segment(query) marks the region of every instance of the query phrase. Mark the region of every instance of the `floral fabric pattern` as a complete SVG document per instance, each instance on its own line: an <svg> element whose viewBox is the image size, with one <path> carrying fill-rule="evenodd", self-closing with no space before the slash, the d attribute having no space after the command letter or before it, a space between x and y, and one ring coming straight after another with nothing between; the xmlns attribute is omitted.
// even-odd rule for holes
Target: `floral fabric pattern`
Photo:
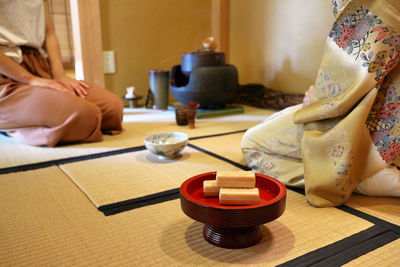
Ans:
<svg viewBox="0 0 400 267"><path fill-rule="evenodd" d="M336 19L328 36L327 43L310 101L298 109L280 113L279 116L272 116L268 122L247 131L243 138L242 151L248 163L253 169L267 172L288 185L299 184L303 173L307 201L312 205L320 207L343 205L360 183L394 163L400 164L400 130L400 29L400 6L396 0L332 0L332 6ZM287 149L292 150L294 138L289 137L287 128L303 125L302 137L297 146L301 149L301 162L289 156Z"/></svg>
<svg viewBox="0 0 400 267"><path fill-rule="evenodd" d="M400 71L396 70L394 73L387 76L384 83L378 92L375 102L367 120L367 125L374 143L376 146L378 151L383 159L387 162L392 162L400 157L400 82L398 82L400 75ZM394 76L398 79L393 80Z"/></svg>
<svg viewBox="0 0 400 267"><path fill-rule="evenodd" d="M327 45L316 81L315 88L310 104L292 114L294 122L298 124L304 124L304 134L302 140L302 160L304 168L304 176L308 201L317 206L326 206L337 205L346 201L360 181L377 172L392 162L399 162L400 154L400 110L400 94L397 90L400 86L399 64L400 60L400 10L396 0L376 0L372 1L354 0L333 0L332 6L336 19L328 36ZM344 133L346 139L341 141L339 136ZM365 166L365 161L371 161ZM331 127L326 127L332 122Z"/></svg>
<svg viewBox="0 0 400 267"><path fill-rule="evenodd" d="M376 77L375 80L381 82L383 77L390 71L395 68L400 61L400 35L395 32L391 27L383 25L382 20L361 5L355 12L347 15L339 21L334 23L329 36L336 44L350 55L356 60L360 57L363 62L362 67L368 67L368 73L375 73ZM371 47L377 45L378 42L385 48L379 51L375 54Z"/></svg>
<svg viewBox="0 0 400 267"><path fill-rule="evenodd" d="M331 4L331 8L332 10L334 15L337 16L337 13L338 15L340 9L341 9L348 4L351 0L332 0Z"/></svg>
<svg viewBox="0 0 400 267"><path fill-rule="evenodd" d="M343 91L343 87L339 84L334 81L330 76L324 73L323 69L319 69L316 80L316 85L319 89L321 89L316 92L315 91L316 96L320 99L326 98L330 96L335 96L340 95Z"/></svg>
<svg viewBox="0 0 400 267"><path fill-rule="evenodd" d="M385 161L390 162L400 157L400 136L398 131L400 120L399 108L400 106L400 92L394 84L389 81L394 80L388 74L400 63L400 35L395 32L393 28L384 25L381 19L362 6L360 6L354 13L348 14L337 22L335 22L329 35L335 43L356 61L361 59L363 67L367 68L369 73L375 73L375 78L378 87L382 86L367 121L367 125L369 129L374 142L381 156ZM339 93L332 89L328 95L334 96ZM378 52L372 48L378 44L380 45ZM325 73L324 78L316 80L330 80ZM322 88L332 88L331 84ZM336 87L341 88L337 83Z"/></svg>

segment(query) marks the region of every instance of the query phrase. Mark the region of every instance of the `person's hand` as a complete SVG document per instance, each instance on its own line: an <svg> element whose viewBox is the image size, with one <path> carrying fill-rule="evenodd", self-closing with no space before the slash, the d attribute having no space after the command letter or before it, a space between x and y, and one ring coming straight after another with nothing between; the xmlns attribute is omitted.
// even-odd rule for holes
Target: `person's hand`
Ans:
<svg viewBox="0 0 400 267"><path fill-rule="evenodd" d="M69 89L57 81L52 79L48 79L35 76L29 80L29 85L44 87L46 87L62 92L67 93L71 95L75 95L74 91Z"/></svg>
<svg viewBox="0 0 400 267"><path fill-rule="evenodd" d="M305 97L303 99L303 106L304 106L308 105L311 101L313 92L315 88L314 84L313 86L312 84L307 91L305 93Z"/></svg>
<svg viewBox="0 0 400 267"><path fill-rule="evenodd" d="M85 98L87 94L87 90L90 86L86 83L82 81L76 80L67 76L56 77L56 81L65 87L76 95L80 97Z"/></svg>

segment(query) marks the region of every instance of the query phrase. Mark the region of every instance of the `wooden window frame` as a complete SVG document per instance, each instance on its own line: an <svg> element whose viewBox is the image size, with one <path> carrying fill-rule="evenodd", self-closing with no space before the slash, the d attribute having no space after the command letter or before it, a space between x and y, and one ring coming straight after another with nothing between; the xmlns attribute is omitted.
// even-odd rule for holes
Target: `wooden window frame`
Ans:
<svg viewBox="0 0 400 267"><path fill-rule="evenodd" d="M70 0L71 13L72 31L74 47L75 69L75 77L79 80L84 80L102 87L105 87L102 41L101 28L100 11L99 0Z"/></svg>

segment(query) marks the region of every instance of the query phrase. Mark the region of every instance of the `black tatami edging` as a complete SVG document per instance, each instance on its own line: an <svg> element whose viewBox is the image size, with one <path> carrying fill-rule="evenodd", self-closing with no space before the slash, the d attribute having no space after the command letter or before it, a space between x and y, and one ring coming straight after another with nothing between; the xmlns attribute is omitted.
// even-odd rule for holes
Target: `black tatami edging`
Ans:
<svg viewBox="0 0 400 267"><path fill-rule="evenodd" d="M105 152L95 153L86 155L64 158L53 160L34 163L15 166L10 167L0 168L0 174L6 174L16 172L33 170L43 168L64 164L93 159L111 156L127 153L134 152L147 149L143 146L136 146L134 147L124 148ZM240 130L223 133L203 136L189 138L189 140L194 140L204 138L216 137L221 136L239 133L245 132L246 130L245 128L244 130Z"/></svg>
<svg viewBox="0 0 400 267"><path fill-rule="evenodd" d="M219 159L237 167L243 170L251 170L250 168L246 166L239 163L233 161L224 157L209 151L201 148L192 144L189 143L188 146L206 154L207 154L215 158Z"/></svg>
<svg viewBox="0 0 400 267"><path fill-rule="evenodd" d="M396 225L384 220L345 205L335 207L335 208L368 221L375 225L361 232L322 248L316 250L289 261L278 266L321 266L319 267L341 266L355 259L393 241L400 238L400 226ZM305 191L303 188L299 188L287 186L288 189L305 195Z"/></svg>
<svg viewBox="0 0 400 267"><path fill-rule="evenodd" d="M145 196L137 198L105 205L98 207L98 210L102 211L105 216L113 215L121 212L130 210L142 207L160 203L167 201L176 199L180 197L180 188L173 188L175 189L168 190Z"/></svg>
<svg viewBox="0 0 400 267"><path fill-rule="evenodd" d="M16 172L33 170L43 168L60 165L70 163L106 157L127 153L139 151L147 149L143 146L120 149L104 152L85 155L73 157L57 159L55 160L45 161L36 163L21 165L12 167L0 168L0 174L6 174Z"/></svg>
<svg viewBox="0 0 400 267"><path fill-rule="evenodd" d="M378 235L353 246L343 251L339 252L334 255L327 257L319 262L318 262L309 266L320 267L331 267L341 266L363 255L368 253L389 243L400 238L400 235L397 234L391 231L386 231Z"/></svg>
<svg viewBox="0 0 400 267"><path fill-rule="evenodd" d="M400 235L400 226L368 214L345 205L334 207L342 211L353 215L370 222L381 227L394 232L395 233ZM288 186L285 187L288 187L286 188L291 190L302 194L305 195L305 191L304 188L300 188Z"/></svg>
<svg viewBox="0 0 400 267"><path fill-rule="evenodd" d="M365 220L369 221L374 224L372 227L326 246L305 254L280 265L281 266L340 266L395 240L400 238L400 226L395 225L383 220L347 206L341 206L336 208ZM106 216L116 214L121 212L180 198L179 188L177 188L161 192L144 197L116 203L105 206L99 208ZM188 146L199 151L226 162L239 168L245 170L249 170L248 167L221 156L192 144L188 144ZM305 190L302 188L287 186L288 190L290 190L305 195Z"/></svg>
<svg viewBox="0 0 400 267"><path fill-rule="evenodd" d="M379 226L375 225L374 226L345 238L329 245L320 248L305 254L289 261L277 266L319 266L323 267L330 266L340 266L376 249L377 248L391 242L400 237L399 235Z"/></svg>
<svg viewBox="0 0 400 267"><path fill-rule="evenodd" d="M392 231L397 234L400 235L400 226L394 224L387 221L368 214L350 207L345 205L341 206L335 207L347 213L349 213L363 219L368 221L374 224L382 227L391 231Z"/></svg>
<svg viewBox="0 0 400 267"><path fill-rule="evenodd" d="M114 203L98 207L99 210L103 212L105 216L113 215L121 212L130 210L167 201L179 198L180 197L179 192L179 188L169 190L165 191L143 197L128 200ZM207 154L215 158L217 158L237 167L244 170L251 170L248 167L238 163L201 148L189 143L188 146L199 151Z"/></svg>
<svg viewBox="0 0 400 267"><path fill-rule="evenodd" d="M224 133L208 135L204 136L194 137L189 138L189 140L196 140L198 139L209 138L223 136L232 134L241 133L245 132L247 129L243 130L240 130Z"/></svg>
<svg viewBox="0 0 400 267"><path fill-rule="evenodd" d="M374 224L372 227L326 246L305 254L280 265L281 266L340 266L391 242L400 238L400 226L391 223L347 206L341 206L336 208L370 222ZM180 198L179 187L173 189L137 198L110 204L102 206L98 208L106 216L142 207ZM145 146L139 146L130 148L122 149L88 155L67 158L0 169L0 174L31 170L75 162L105 157L144 150ZM246 166L209 151L189 143L188 146L199 151L230 164L243 170L251 170ZM191 140L203 138L220 136L244 132L245 130L226 133L192 138ZM304 189L288 186L287 189L304 195Z"/></svg>

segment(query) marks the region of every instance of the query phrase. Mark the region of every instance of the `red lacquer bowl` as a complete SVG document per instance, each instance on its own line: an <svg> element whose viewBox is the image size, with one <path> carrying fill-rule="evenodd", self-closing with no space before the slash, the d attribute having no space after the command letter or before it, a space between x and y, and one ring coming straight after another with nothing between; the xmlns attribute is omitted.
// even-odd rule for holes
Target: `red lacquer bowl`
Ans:
<svg viewBox="0 0 400 267"><path fill-rule="evenodd" d="M251 246L256 244L261 240L262 236L261 225L274 220L281 216L285 210L286 202L286 187L279 181L271 177L256 173L256 187L259 188L260 196L260 200L257 204L251 205L240 205L236 206L220 205L217 197L204 197L203 192L203 180L216 180L216 172L209 172L192 177L185 181L180 188L180 193L181 207L184 213L191 218L204 224L203 233L204 238L210 243L217 246L227 248L242 248Z"/></svg>

